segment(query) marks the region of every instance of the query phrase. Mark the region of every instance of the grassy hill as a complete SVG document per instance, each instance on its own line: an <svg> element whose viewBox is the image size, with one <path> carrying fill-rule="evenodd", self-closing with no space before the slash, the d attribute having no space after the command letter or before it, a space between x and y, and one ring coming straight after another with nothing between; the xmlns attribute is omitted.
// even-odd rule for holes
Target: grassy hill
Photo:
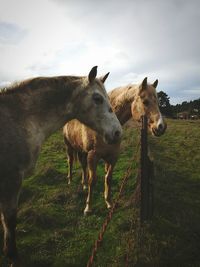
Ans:
<svg viewBox="0 0 200 267"><path fill-rule="evenodd" d="M133 170L121 198L119 205L105 234L103 244L100 248L96 258L94 266L103 267L112 267L124 266L128 251L130 266L168 266L200 266L200 140L200 121L186 121L168 120L168 128L166 134L158 139L149 136L150 152L154 160L155 170L154 191L155 199L153 220L140 229L138 224L137 213L132 200L135 187L138 161L132 162ZM101 162L98 171L98 179L93 197L93 214L89 216L83 216L86 196L81 187L80 169L78 163L74 169L74 179L72 184L68 185L66 181L67 168L65 150L61 132L57 132L45 143L36 168L34 175L24 180L20 200L17 231L17 241L19 250L24 266L33 267L81 267L86 266L92 247L107 213L103 197L103 162ZM114 172L112 191L113 199L117 196L122 178L130 163L130 159L135 152L139 137L139 131L129 123L125 130L122 145L122 151ZM6 259L0 254L2 261L2 267L6 266ZM0 229L0 245L2 246L3 233Z"/></svg>

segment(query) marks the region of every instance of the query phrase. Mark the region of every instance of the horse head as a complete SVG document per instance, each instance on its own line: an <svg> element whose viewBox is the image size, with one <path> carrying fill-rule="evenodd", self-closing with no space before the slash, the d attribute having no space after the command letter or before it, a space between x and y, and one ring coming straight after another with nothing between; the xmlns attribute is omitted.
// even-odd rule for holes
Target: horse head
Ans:
<svg viewBox="0 0 200 267"><path fill-rule="evenodd" d="M87 77L84 77L85 80L84 85L84 89L79 97L79 103L77 102L78 107L77 114L77 119L99 133L103 138L105 142L110 144L119 142L121 138L122 133L122 129L120 124L116 116L111 107L107 93L104 86L104 83L107 78L109 73L99 78L96 78L97 72L97 66L92 68Z"/></svg>
<svg viewBox="0 0 200 267"><path fill-rule="evenodd" d="M146 115L148 120L148 127L151 132L154 136L161 136L165 131L167 127L167 125L163 118L159 109L159 105L157 95L156 88L158 84L158 80L156 80L153 84L149 84L147 83L147 79L146 77L138 87L137 95L136 96L131 106L131 110L133 118L138 121L140 121L142 115Z"/></svg>

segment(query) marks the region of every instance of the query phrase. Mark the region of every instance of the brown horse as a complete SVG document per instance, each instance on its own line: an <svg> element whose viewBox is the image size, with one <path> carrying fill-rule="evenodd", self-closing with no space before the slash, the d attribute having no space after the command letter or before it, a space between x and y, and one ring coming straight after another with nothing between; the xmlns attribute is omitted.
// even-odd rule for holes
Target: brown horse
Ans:
<svg viewBox="0 0 200 267"><path fill-rule="evenodd" d="M101 137L94 131L90 129L76 120L73 120L66 124L63 129L64 139L66 145L68 158L68 163L69 167L68 171L68 183L70 184L72 177L72 173L73 157L76 151L83 170L82 177L82 183L84 188L86 187L87 165L88 167L88 194L84 214L91 212L91 195L96 178L96 170L99 159L102 158L105 162L105 169L106 173L105 178L105 188L104 195L107 206L109 209L111 206L111 182L113 170L119 155L120 149L120 142L113 145L105 144ZM166 127L166 123L164 122L159 109L156 88L158 83L157 79L152 85L147 83L147 79L146 77L140 85L131 85L114 89L108 94L109 96L112 107L122 125L132 117L136 120L139 121L142 115L146 115L148 118L148 126L153 135L158 136L162 135L165 131Z"/></svg>
<svg viewBox="0 0 200 267"><path fill-rule="evenodd" d="M122 133L121 126L116 116L112 111L106 91L103 84L106 79L108 74L98 79L96 77L97 71L97 67L93 67L87 77L66 76L52 77L40 77L27 80L13 86L4 90L0 94L0 206L1 220L4 230L4 252L11 262L11 267L19 266L19 260L16 245L15 234L18 198L23 177L30 173L35 164L42 145L49 135L64 126L67 121L76 118L98 132L106 142L111 143L117 142L120 138Z"/></svg>

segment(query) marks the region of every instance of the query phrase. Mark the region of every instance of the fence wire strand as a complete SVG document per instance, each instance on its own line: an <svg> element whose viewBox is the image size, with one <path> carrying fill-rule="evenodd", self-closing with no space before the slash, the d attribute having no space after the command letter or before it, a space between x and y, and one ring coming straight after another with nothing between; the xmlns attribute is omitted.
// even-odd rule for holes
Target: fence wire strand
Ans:
<svg viewBox="0 0 200 267"><path fill-rule="evenodd" d="M99 247L103 240L103 237L106 231L107 227L111 220L114 212L116 209L120 199L125 186L128 180L128 179L131 175L133 166L132 165L133 161L137 159L138 154L140 145L140 140L139 140L136 147L136 151L134 156L129 160L129 164L127 170L125 174L122 178L122 183L121 183L118 195L113 204L102 226L98 235L98 237L93 246L91 255L87 263L87 267L91 267L93 265L95 257L97 253ZM127 259L128 261L128 258Z"/></svg>

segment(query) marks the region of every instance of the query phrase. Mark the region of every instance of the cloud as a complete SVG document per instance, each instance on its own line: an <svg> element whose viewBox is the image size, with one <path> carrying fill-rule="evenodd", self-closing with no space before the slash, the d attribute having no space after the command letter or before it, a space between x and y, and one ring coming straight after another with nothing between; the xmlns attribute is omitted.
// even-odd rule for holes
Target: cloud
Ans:
<svg viewBox="0 0 200 267"><path fill-rule="evenodd" d="M126 0L122 1L116 0L103 0L99 2L88 0L83 1L61 0L49 0L33 1L19 0L16 5L15 0L0 0L1 4L0 17L5 29L0 28L0 38L6 39L6 43L0 43L0 56L1 60L0 69L0 76L1 82L39 75L58 75L65 74L86 75L92 66L99 65L99 76L109 71L112 73L106 83L108 89L125 84L139 82L147 76L150 82L159 79L159 89L168 93L173 103L179 99L185 97L189 100L198 96L199 83L200 55L199 49L200 43L198 26L200 22L200 4L198 0L185 1L179 0L171 0L167 1L161 0Z"/></svg>
<svg viewBox="0 0 200 267"><path fill-rule="evenodd" d="M20 42L26 34L26 31L17 27L17 25L11 23L7 23L3 22L0 21L0 30L1 34L0 39L0 44L14 44Z"/></svg>
<svg viewBox="0 0 200 267"><path fill-rule="evenodd" d="M71 35L70 30L74 32L73 27L64 29L65 25L72 24L64 15L61 8L55 7L53 3L45 0L39 1L31 1L19 0L17 4L12 5L15 1L3 1L3 4L0 13L1 20L4 21L4 25L9 23L13 25L13 28L22 28L26 31L26 35L19 43L14 45L11 41L1 45L0 56L1 60L0 69L0 73L7 77L6 73L13 79L27 77L33 75L39 75L42 73L38 73L31 70L31 65L50 65L55 59L56 53L63 49L69 39L68 36ZM0 36L3 36L4 32L0 31ZM63 24L63 28L59 27Z"/></svg>

